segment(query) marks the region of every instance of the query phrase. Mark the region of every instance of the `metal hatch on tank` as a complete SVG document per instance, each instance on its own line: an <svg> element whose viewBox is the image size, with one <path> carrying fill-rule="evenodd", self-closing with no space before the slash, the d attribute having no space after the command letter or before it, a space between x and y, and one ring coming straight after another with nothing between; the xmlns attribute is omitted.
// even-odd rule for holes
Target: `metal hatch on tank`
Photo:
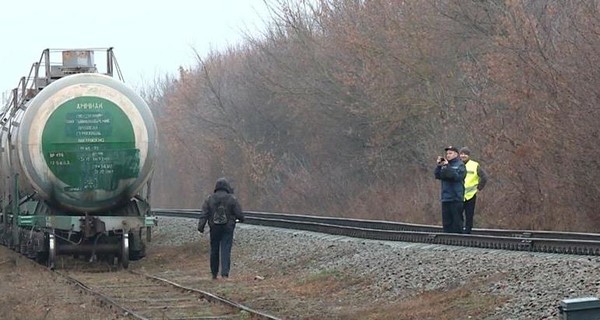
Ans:
<svg viewBox="0 0 600 320"><path fill-rule="evenodd" d="M29 76L22 78L17 88L13 89L10 100L1 113L0 150L0 165L2 196L2 241L10 246L52 264L56 254L81 254L109 259L119 257L125 267L130 259L137 259L144 255L144 244L141 231L146 229L148 241L150 237L149 229L156 221L149 213L149 188L157 151L157 130L151 111L143 99L123 82L112 48L104 49L44 50L39 61L33 64ZM106 71L101 73L94 62L94 52L106 51ZM52 61L53 52L62 55L62 61L59 65Z"/></svg>

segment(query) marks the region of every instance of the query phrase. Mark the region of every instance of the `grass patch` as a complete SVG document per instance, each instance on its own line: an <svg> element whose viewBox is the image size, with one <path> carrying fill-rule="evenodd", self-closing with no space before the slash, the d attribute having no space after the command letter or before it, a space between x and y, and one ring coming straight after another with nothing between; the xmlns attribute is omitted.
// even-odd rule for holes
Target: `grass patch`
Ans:
<svg viewBox="0 0 600 320"><path fill-rule="evenodd" d="M208 247L199 241L193 241L195 242L190 242L177 246L149 246L147 249L146 256L144 259L144 265L149 266L175 267L177 266L182 267L191 263L196 264L200 263L202 259L207 259L209 251Z"/></svg>
<svg viewBox="0 0 600 320"><path fill-rule="evenodd" d="M299 278L291 289L291 291L304 296L322 295L323 292L329 294L342 291L352 286L361 282L359 279L352 278L351 276L340 271L328 269L324 269L313 272Z"/></svg>
<svg viewBox="0 0 600 320"><path fill-rule="evenodd" d="M348 319L413 320L426 320L424 319L437 320L474 319L481 319L488 315L493 314L496 308L507 302L508 298L491 295L483 295L478 289L478 284L473 284L468 288L465 287L447 290L426 291L393 304L379 305L364 311L348 315Z"/></svg>

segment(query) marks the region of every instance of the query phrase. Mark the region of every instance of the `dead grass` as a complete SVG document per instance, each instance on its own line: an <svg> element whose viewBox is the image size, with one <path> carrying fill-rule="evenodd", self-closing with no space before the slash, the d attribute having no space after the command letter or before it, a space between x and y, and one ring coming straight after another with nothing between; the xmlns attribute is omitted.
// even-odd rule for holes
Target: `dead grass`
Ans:
<svg viewBox="0 0 600 320"><path fill-rule="evenodd" d="M90 296L81 293L69 284L57 278L56 275L30 260L17 254L3 246L0 246L0 261L4 261L0 266L0 319L6 320L39 319L53 320L108 319L124 319L110 310L98 306L96 300Z"/></svg>
<svg viewBox="0 0 600 320"><path fill-rule="evenodd" d="M482 319L486 315L493 314L495 308L506 302L506 298L501 298L481 295L477 292L477 288L461 288L448 291L430 291L419 294L407 300L399 301L395 303L383 305L378 305L353 315L347 319L416 320L423 320L427 319L436 320L477 319Z"/></svg>

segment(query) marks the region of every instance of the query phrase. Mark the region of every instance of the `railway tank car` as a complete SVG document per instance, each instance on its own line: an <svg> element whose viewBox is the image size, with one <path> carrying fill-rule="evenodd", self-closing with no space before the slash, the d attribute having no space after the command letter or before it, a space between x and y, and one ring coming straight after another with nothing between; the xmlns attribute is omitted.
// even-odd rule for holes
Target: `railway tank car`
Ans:
<svg viewBox="0 0 600 320"><path fill-rule="evenodd" d="M129 261L142 258L145 254L145 241L150 241L151 229L156 223L155 217L151 215L149 202L150 184L157 152L157 130L151 111L142 98L124 83L112 48L102 49L44 50L39 61L33 64L27 77L22 78L0 113L0 241L11 248L54 268L58 255L82 256L90 260L106 260L112 263L117 259L124 268L128 267ZM100 72L94 61L94 55L99 52L106 54L105 72ZM57 55L63 57L60 63L53 61Z"/></svg>

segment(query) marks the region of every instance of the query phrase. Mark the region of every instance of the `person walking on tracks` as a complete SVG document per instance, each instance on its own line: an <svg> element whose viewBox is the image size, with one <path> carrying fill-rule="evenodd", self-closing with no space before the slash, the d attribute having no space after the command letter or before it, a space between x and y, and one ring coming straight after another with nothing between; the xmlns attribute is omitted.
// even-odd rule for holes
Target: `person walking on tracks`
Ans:
<svg viewBox="0 0 600 320"><path fill-rule="evenodd" d="M451 233L462 233L462 218L464 195L464 181L466 173L465 165L458 156L459 150L455 147L449 146L445 148L446 154L445 158L438 156L437 163L434 174L436 179L441 180L442 223L444 232Z"/></svg>
<svg viewBox="0 0 600 320"><path fill-rule="evenodd" d="M479 163L470 158L471 151L468 147L464 147L459 150L459 156L465 164L466 170L466 176L464 182L465 191L464 200L464 211L465 223L463 233L470 234L473 226L473 220L475 208L477 192L483 189L488 179L487 173L482 169Z"/></svg>
<svg viewBox="0 0 600 320"><path fill-rule="evenodd" d="M229 276L231 261L231 252L236 221L244 222L244 216L239 202L233 194L233 190L228 181L224 178L219 178L216 182L214 193L209 196L203 203L202 208L203 217L199 219L198 227L198 231L203 233L207 221L210 229L210 266L212 279L216 279L219 272L219 264L221 268L221 277L227 279Z"/></svg>

